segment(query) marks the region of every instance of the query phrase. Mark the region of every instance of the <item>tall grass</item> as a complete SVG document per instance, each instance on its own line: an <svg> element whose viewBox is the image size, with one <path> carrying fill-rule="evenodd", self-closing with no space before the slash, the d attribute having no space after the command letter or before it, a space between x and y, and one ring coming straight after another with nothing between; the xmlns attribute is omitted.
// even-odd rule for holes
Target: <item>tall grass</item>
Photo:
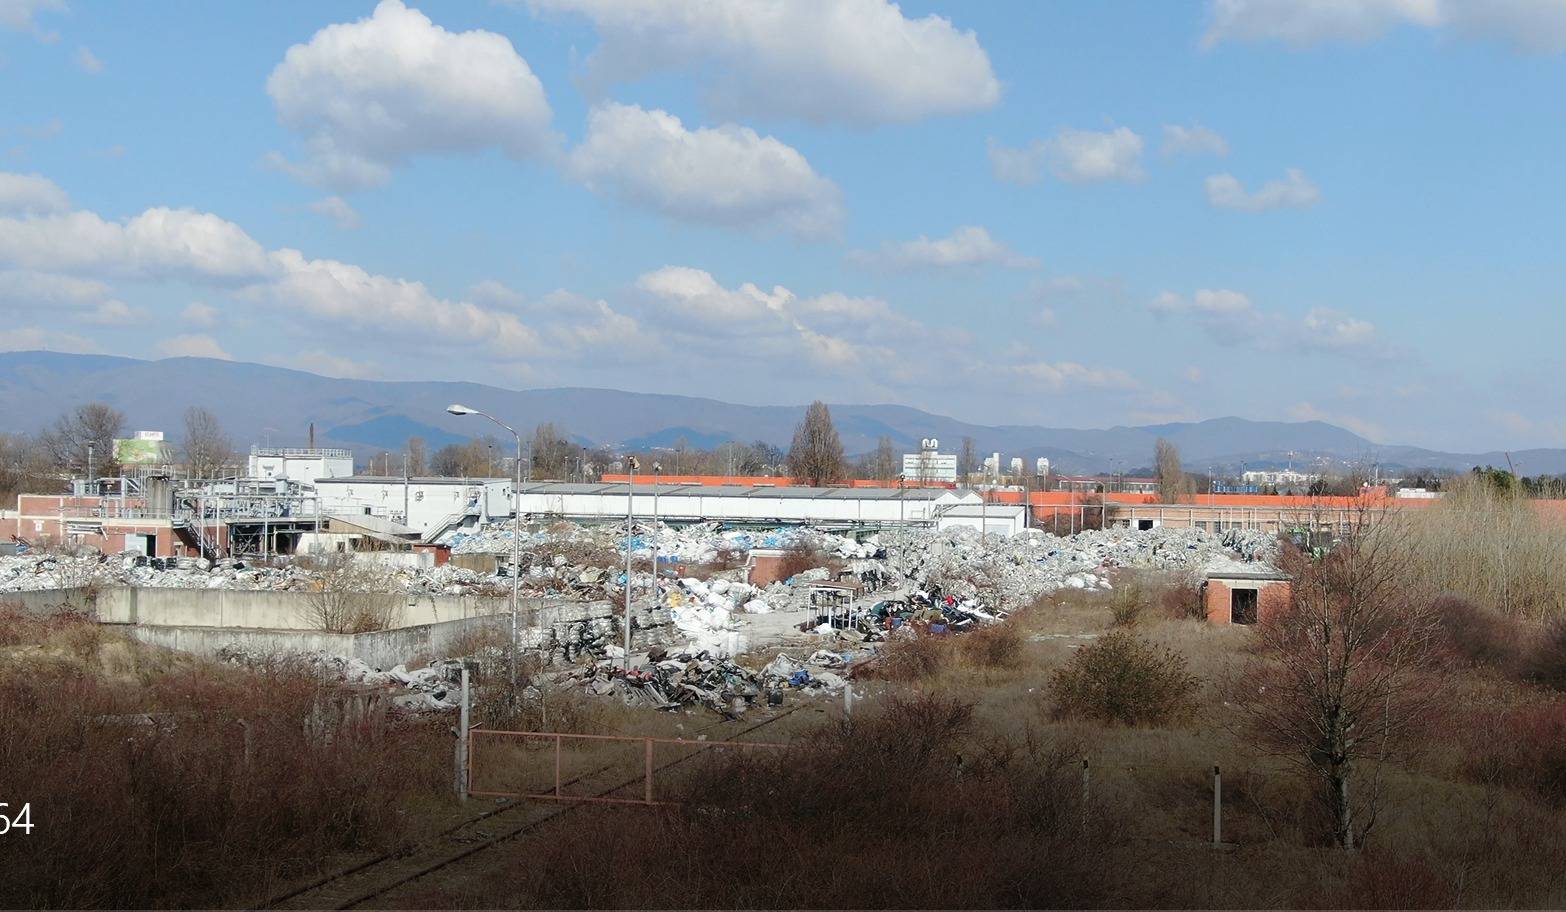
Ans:
<svg viewBox="0 0 1566 912"><path fill-rule="evenodd" d="M336 851L391 848L410 835L421 814L446 799L450 766L449 736L435 724L342 725L329 723L339 694L303 670L282 665L254 672L187 660L137 663L125 658L140 649L83 618L32 619L0 611L0 801L31 804L32 834L0 837L0 908L217 906L256 897L288 879L316 869Z"/></svg>
<svg viewBox="0 0 1566 912"><path fill-rule="evenodd" d="M1046 908L1111 905L1120 880L1115 859L1123 844L1115 817L1098 798L1085 805L1080 780L1080 755L1074 745L1036 740L1004 742L976 733L970 703L937 696L896 697L806 735L786 751L730 752L697 769L681 791L691 799L685 807L630 817L620 809L584 809L569 824L524 847L465 895L440 891L410 899L419 906L469 905L544 908Z"/></svg>
<svg viewBox="0 0 1566 912"><path fill-rule="evenodd" d="M1455 485L1441 502L1428 508L1401 511L1388 517L1381 533L1393 537L1405 568L1405 583L1417 594L1428 599L1451 593L1510 617L1534 621L1566 614L1566 521L1540 514L1529 500L1466 479Z"/></svg>

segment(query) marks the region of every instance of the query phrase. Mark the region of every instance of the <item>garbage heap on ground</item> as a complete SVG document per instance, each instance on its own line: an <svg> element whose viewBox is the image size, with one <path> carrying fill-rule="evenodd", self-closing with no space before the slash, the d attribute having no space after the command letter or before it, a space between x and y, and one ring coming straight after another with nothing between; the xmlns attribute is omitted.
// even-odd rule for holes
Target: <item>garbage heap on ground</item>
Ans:
<svg viewBox="0 0 1566 912"><path fill-rule="evenodd" d="M973 599L1001 611L1016 610L1047 594L1064 589L1111 589L1110 575L1117 567L1197 573L1216 561L1233 560L1237 553L1247 560L1269 565L1277 558L1277 537L1258 530L1229 530L1218 534L1197 528L1160 528L1147 530L1115 529L1083 531L1064 538L1031 529L1013 537L983 536L971 528L951 529L936 533L894 533L886 538L893 551L893 564L901 567L922 588Z"/></svg>
<svg viewBox="0 0 1566 912"><path fill-rule="evenodd" d="M448 659L432 662L426 667L410 670L400 664L388 670L376 669L360 659L318 652L296 652L283 655L255 653L237 645L230 645L218 650L218 661L250 668L276 668L281 663L306 671L328 682L393 692L389 703L396 712L415 714L452 710L459 707L461 660Z"/></svg>
<svg viewBox="0 0 1566 912"><path fill-rule="evenodd" d="M588 694L619 699L627 705L668 711L699 705L730 719L739 718L756 705L780 706L788 693L820 694L840 691L848 682L842 673L849 662L842 655L822 649L801 662L781 652L761 670L750 669L726 657L715 656L704 651L672 653L654 649L644 667L626 670L607 661L554 676L555 683L579 686Z"/></svg>

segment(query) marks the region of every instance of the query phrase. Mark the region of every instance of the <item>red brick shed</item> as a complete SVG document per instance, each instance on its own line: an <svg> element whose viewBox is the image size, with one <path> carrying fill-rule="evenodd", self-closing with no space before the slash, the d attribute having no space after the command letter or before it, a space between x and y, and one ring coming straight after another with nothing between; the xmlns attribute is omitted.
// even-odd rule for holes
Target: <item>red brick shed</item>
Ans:
<svg viewBox="0 0 1566 912"><path fill-rule="evenodd" d="M1208 570L1203 586L1203 601L1208 622L1214 624L1254 624L1288 603L1291 593L1288 576L1276 570L1259 568L1255 570Z"/></svg>

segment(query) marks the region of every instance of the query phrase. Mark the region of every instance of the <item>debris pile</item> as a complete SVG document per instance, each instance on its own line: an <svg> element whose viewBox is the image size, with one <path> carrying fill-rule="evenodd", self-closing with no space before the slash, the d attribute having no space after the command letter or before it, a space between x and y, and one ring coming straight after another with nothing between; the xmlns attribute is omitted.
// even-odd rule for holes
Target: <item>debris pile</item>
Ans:
<svg viewBox="0 0 1566 912"><path fill-rule="evenodd" d="M846 663L842 657L821 649L804 664L781 653L759 672L704 651L671 655L657 651L644 668L625 670L606 661L556 679L580 686L589 694L621 699L625 704L668 711L698 704L730 719L738 718L760 701L777 706L788 692L816 693L838 691L848 683L831 669L842 669Z"/></svg>
<svg viewBox="0 0 1566 912"><path fill-rule="evenodd" d="M317 652L296 652L282 656L258 654L231 644L219 650L217 657L220 661L247 667L276 667L280 661L305 669L327 682L392 690L391 706L405 713L441 712L458 708L460 701L460 660L433 661L429 666L410 671L402 664L388 670L374 668L360 659Z"/></svg>

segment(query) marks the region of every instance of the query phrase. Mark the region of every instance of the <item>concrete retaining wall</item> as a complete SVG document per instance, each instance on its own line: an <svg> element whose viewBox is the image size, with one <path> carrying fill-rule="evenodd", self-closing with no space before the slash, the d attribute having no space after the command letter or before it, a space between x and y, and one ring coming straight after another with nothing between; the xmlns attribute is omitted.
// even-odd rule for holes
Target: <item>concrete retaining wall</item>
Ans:
<svg viewBox="0 0 1566 912"><path fill-rule="evenodd" d="M120 628L129 636L142 642L209 658L215 657L224 649L240 649L257 655L284 655L292 653L315 652L361 659L373 667L386 668L446 656L459 640L488 630L503 631L510 617L487 616L359 634L337 634L314 631L129 624Z"/></svg>
<svg viewBox="0 0 1566 912"><path fill-rule="evenodd" d="M20 606L25 611L49 612L67 608L95 611L99 622L115 625L141 641L209 657L228 645L259 653L318 651L344 656L356 656L380 668L410 661L420 655L441 656L458 639L487 629L509 635L509 599L438 595L406 595L394 628L362 634L336 634L310 627L308 592L116 587L98 590L93 596L81 588L0 594L0 604ZM581 602L524 598L519 601L519 645L524 649L547 648L562 640L575 640L583 626L619 638L621 606L607 601ZM662 644L673 632L668 611L637 607L632 611L639 644Z"/></svg>
<svg viewBox="0 0 1566 912"><path fill-rule="evenodd" d="M253 628L276 630L310 630L316 627L311 618L311 595L305 592L291 591L119 587L100 590L96 602L97 616L106 623L134 623L175 626ZM395 627L418 626L509 611L509 600L471 596L411 594L396 596L398 607L392 622ZM524 599L521 604L525 610L543 602L538 599ZM25 596L38 596L42 593L16 593ZM54 592L54 604L59 602L59 594ZM9 593L0 600L10 601Z"/></svg>

